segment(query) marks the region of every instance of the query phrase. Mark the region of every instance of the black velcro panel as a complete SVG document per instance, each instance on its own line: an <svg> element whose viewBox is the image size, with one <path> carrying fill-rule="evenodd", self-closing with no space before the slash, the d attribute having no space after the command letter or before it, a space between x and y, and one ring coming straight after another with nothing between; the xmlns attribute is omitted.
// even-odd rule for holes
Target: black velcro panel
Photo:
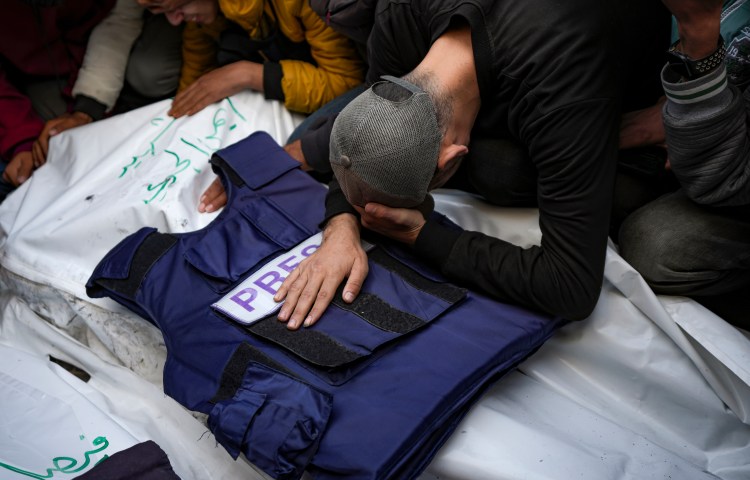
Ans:
<svg viewBox="0 0 750 480"><path fill-rule="evenodd" d="M424 325L425 321L413 315L395 308L377 296L366 292L361 292L351 304L344 302L342 298L344 284L342 283L334 297L333 303L340 308L356 315L379 329L400 334L404 334L416 329Z"/></svg>
<svg viewBox="0 0 750 480"><path fill-rule="evenodd" d="M396 259L390 255L381 248L376 248L368 253L369 259L377 263L388 270L398 275L405 281L419 290L435 296L451 304L454 304L465 297L467 290L445 282L436 282L424 276Z"/></svg>
<svg viewBox="0 0 750 480"><path fill-rule="evenodd" d="M285 367L269 357L259 350L247 343L242 343L235 351L227 365L222 373L219 389L210 401L212 403L217 403L232 398L240 387L242 383L245 373L250 362L254 362L258 363L296 378L294 374Z"/></svg>
<svg viewBox="0 0 750 480"><path fill-rule="evenodd" d="M308 329L301 329L293 331L286 328L286 324L278 320L276 315L271 315L245 328L252 333L258 335L282 346L311 363L323 367L337 367L354 361L361 357L359 353L352 351L331 337L324 333Z"/></svg>
<svg viewBox="0 0 750 480"><path fill-rule="evenodd" d="M131 261L130 268L127 278L121 279L113 279L101 278L97 280L98 284L105 288L118 293L128 298L134 298L144 278L151 267L156 261L179 240L173 235L154 232L147 236L137 249Z"/></svg>

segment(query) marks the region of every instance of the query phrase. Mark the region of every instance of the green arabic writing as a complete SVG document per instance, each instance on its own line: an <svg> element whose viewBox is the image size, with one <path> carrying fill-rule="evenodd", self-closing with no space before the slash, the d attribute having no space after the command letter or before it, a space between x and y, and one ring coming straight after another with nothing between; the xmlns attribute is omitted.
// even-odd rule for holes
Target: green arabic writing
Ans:
<svg viewBox="0 0 750 480"><path fill-rule="evenodd" d="M150 158L160 157L166 154L175 158L175 170L158 181L147 182L146 189L150 196L142 201L146 204L156 201L163 201L166 197L169 188L175 184L179 174L186 171L191 164L203 160L207 161L215 151L223 147L220 135L223 131L232 131L238 126L236 122L229 124L227 118L233 112L235 117L244 122L248 121L235 106L230 98L225 98L229 108L221 106L215 111L211 119L211 132L201 138L189 139L184 136L177 137L182 144L194 151L193 155L200 157L189 159L185 153L181 155L173 150L157 148L157 143L174 124L177 119L172 119L158 131L142 152L132 156L127 164L123 166L118 178L123 178L131 171L137 168ZM166 121L163 117L156 117L150 120L151 125L158 127ZM193 166L191 170L199 174L202 170Z"/></svg>
<svg viewBox="0 0 750 480"><path fill-rule="evenodd" d="M53 468L46 468L46 474L40 474L24 470L2 462L0 462L0 468L4 468L21 475L40 480L53 478L55 472L70 474L80 472L87 468L91 461L91 456L108 448L109 443L106 437L101 436L94 439L92 443L97 448L84 452L85 459L82 464L78 467L78 461L71 457L63 456L56 457L52 459ZM97 461L95 465L109 458L106 453L103 458Z"/></svg>

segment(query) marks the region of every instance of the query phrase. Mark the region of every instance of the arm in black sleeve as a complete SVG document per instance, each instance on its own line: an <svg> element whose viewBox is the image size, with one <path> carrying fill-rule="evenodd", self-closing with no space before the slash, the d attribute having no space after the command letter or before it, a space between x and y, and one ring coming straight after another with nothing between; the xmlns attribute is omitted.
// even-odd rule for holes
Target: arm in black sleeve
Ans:
<svg viewBox="0 0 750 480"><path fill-rule="evenodd" d="M349 204L335 177L329 183L329 190L326 196L325 204L326 207L324 220L320 224L321 228L334 216L344 213L349 213L355 215L358 219L360 214Z"/></svg>
<svg viewBox="0 0 750 480"><path fill-rule="evenodd" d="M93 98L80 94L75 96L73 108L73 111L78 111L89 115L94 121L101 120L105 115L107 106Z"/></svg>
<svg viewBox="0 0 750 480"><path fill-rule="evenodd" d="M415 245L415 251L439 266L448 277L481 290L498 299L514 302L573 320L586 318L596 305L602 285L610 208L616 162L618 113L611 99L596 99L557 109L526 126L522 133L538 172L538 199L542 236L541 245L525 249L481 233L466 231L454 233L430 220L423 228Z"/></svg>
<svg viewBox="0 0 750 480"><path fill-rule="evenodd" d="M263 63L263 90L265 98L274 100L278 100L282 102L285 100L285 95L282 86L283 71L280 63L267 61Z"/></svg>
<svg viewBox="0 0 750 480"><path fill-rule="evenodd" d="M322 117L312 123L306 132L300 137L301 147L305 161L313 170L323 173L330 173L331 171L329 156L329 144L331 133L337 114L333 114L328 116Z"/></svg>

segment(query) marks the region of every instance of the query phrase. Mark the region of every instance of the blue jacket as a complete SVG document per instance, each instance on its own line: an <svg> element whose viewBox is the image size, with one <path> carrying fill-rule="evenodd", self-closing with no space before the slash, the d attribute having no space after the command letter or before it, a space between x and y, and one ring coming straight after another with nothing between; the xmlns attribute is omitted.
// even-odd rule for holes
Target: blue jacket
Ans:
<svg viewBox="0 0 750 480"><path fill-rule="evenodd" d="M293 248L316 234L324 212L325 188L310 178L266 133L257 133L215 154L212 163L224 182L229 201L221 214L205 229L184 234L165 234L146 227L123 240L98 265L86 286L91 297L110 296L161 328L169 354L164 371L164 391L188 408L208 414L208 424L219 442L235 457L241 453L274 478L299 478L306 469L317 479L407 479L419 475L473 402L491 382L529 356L563 321L502 303L444 282L442 276L426 268L400 248L377 238L368 254L370 271L359 298L350 306L337 299L315 326L291 332L272 313L265 312L253 323L232 315L228 305L250 314L259 313L262 294L272 294L288 272L315 247Z"/></svg>

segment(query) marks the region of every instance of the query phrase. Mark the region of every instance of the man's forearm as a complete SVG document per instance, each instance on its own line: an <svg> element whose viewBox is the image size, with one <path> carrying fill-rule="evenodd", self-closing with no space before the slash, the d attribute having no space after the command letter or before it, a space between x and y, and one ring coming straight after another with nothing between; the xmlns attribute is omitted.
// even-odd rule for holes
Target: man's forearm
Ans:
<svg viewBox="0 0 750 480"><path fill-rule="evenodd" d="M677 21L678 32L680 39L679 50L683 53L694 59L704 58L716 49L716 45L720 30L721 11L723 0L663 0L663 2L672 13Z"/></svg>

